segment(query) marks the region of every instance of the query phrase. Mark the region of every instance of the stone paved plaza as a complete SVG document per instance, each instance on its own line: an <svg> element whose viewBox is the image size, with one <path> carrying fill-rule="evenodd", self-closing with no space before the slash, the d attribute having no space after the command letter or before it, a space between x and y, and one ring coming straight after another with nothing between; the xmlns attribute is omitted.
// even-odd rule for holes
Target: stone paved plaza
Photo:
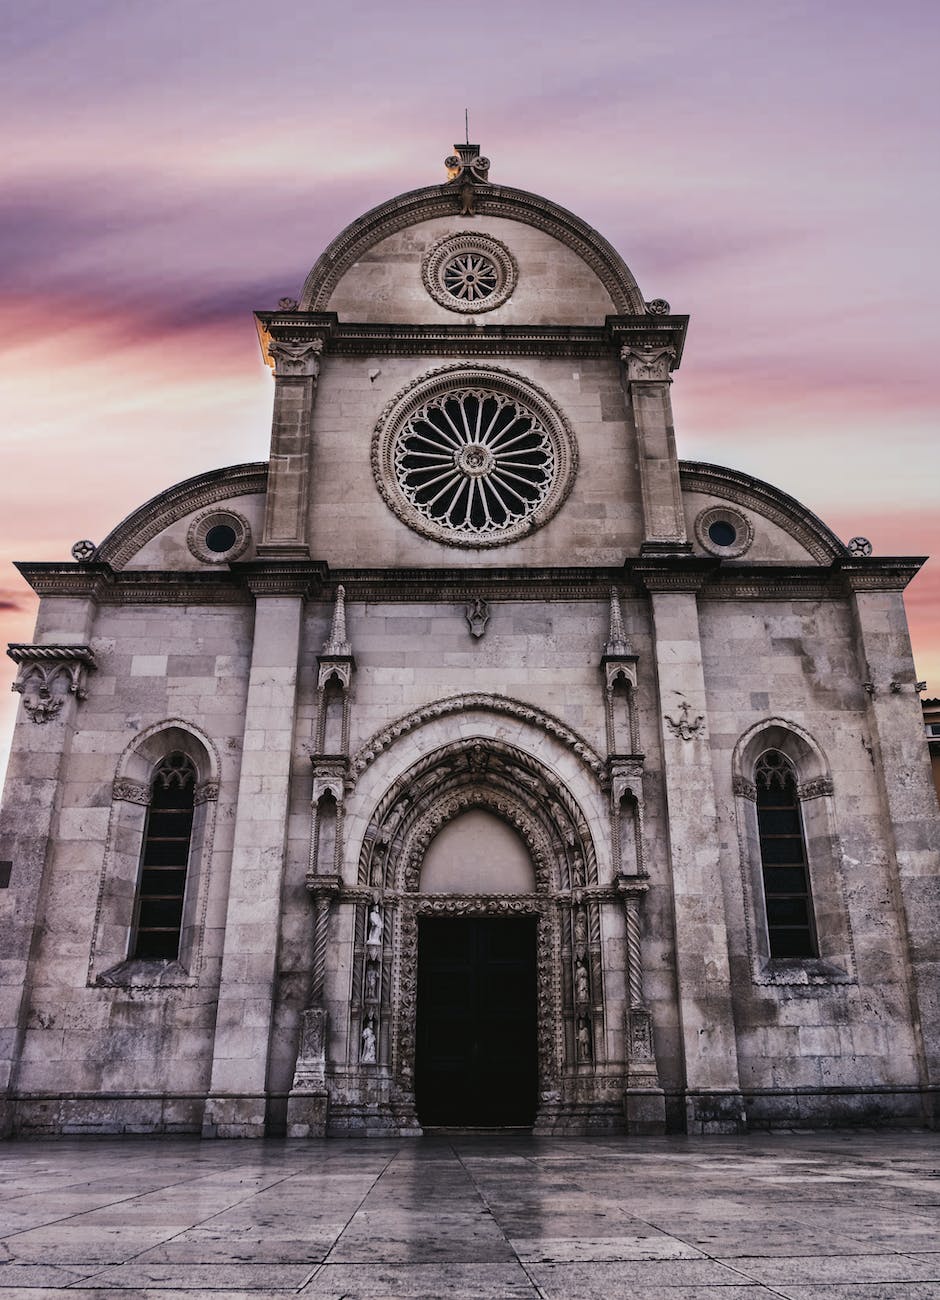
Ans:
<svg viewBox="0 0 940 1300"><path fill-rule="evenodd" d="M205 1142L188 1139L75 1139L18 1141L0 1147L0 1290L27 1300L57 1297L281 1297L511 1300L635 1297L824 1300L940 1297L940 1149L935 1133L816 1132L730 1138L538 1140L527 1136L435 1136L405 1141Z"/></svg>

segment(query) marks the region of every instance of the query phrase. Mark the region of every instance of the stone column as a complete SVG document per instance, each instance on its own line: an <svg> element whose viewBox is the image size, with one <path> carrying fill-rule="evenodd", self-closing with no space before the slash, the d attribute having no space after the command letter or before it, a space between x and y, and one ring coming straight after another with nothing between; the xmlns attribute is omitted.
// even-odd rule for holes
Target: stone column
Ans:
<svg viewBox="0 0 940 1300"><path fill-rule="evenodd" d="M624 1016L624 1023L627 1065L627 1087L624 1098L624 1109L627 1132L631 1134L659 1134L665 1132L665 1099L659 1080L655 1057L652 1017L645 1003L640 926L640 907L649 887L648 877L621 875L614 882L624 904L627 957L627 1005Z"/></svg>
<svg viewBox="0 0 940 1300"><path fill-rule="evenodd" d="M328 1116L328 1093L326 1085L326 1046L328 1039L328 1013L323 1006L329 924L333 901L340 893L342 880L337 876L319 876L309 873L305 882L313 900L313 949L309 1006L302 1012L298 1055L287 1110L287 1137L321 1137L325 1135Z"/></svg>
<svg viewBox="0 0 940 1300"><path fill-rule="evenodd" d="M37 922L41 922L66 770L80 701L85 698L89 671L95 668L95 656L89 644L95 615L94 577L78 577L69 565L65 581L85 588L86 595L55 596L43 594L33 643L12 645L7 652L19 667L13 687L23 698L16 720L6 780L0 836L0 886L3 890L0 938L0 1137L9 1133L13 1117L11 1093L15 1087L16 1065L21 1050L31 981L30 962Z"/></svg>
<svg viewBox="0 0 940 1300"><path fill-rule="evenodd" d="M707 723L706 701L694 573L642 574L651 597L668 827L667 845L673 885L680 1028L685 1068L687 1125L689 1132L739 1132L744 1118L738 1071L727 933L720 861L720 843Z"/></svg>
<svg viewBox="0 0 940 1300"><path fill-rule="evenodd" d="M266 338L266 359L274 366L275 388L268 480L263 535L257 554L266 558L308 558L307 526L312 412L319 372L319 359L324 346L322 338L303 335L286 338Z"/></svg>
<svg viewBox="0 0 940 1300"><path fill-rule="evenodd" d="M297 670L304 602L300 580L289 573L266 575L260 569L247 580L256 597L255 627L246 711L210 1091L203 1124L204 1137L264 1136L268 1058L276 987L282 888L294 730Z"/></svg>
<svg viewBox="0 0 940 1300"><path fill-rule="evenodd" d="M684 519L670 395L670 372L677 359L677 348L663 336L639 334L623 345L620 354L636 432L644 526L644 540L640 550L649 553L690 550Z"/></svg>
<svg viewBox="0 0 940 1300"><path fill-rule="evenodd" d="M908 956L907 967L913 1028L921 1048L920 1062L926 1122L937 1123L940 1079L940 897L937 874L940 857L940 822L916 684L902 590L921 563L913 560L902 573L886 574L866 573L864 563L844 562L856 571L847 574L863 663L876 771L882 791L884 841L891 865L894 908L906 932Z"/></svg>

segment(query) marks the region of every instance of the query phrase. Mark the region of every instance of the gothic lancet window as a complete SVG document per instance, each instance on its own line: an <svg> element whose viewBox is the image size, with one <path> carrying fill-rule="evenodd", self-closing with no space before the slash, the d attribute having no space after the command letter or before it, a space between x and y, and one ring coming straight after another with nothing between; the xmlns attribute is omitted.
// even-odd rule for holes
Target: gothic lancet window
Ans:
<svg viewBox="0 0 940 1300"><path fill-rule="evenodd" d="M768 750L761 755L756 764L757 814L768 934L771 958L804 958L818 955L807 865L806 848L799 801L796 772L792 762L778 750Z"/></svg>
<svg viewBox="0 0 940 1300"><path fill-rule="evenodd" d="M154 772L144 835L137 900L135 928L131 956L142 959L176 959L179 955L184 899L193 825L196 770L192 760L177 751L163 759Z"/></svg>

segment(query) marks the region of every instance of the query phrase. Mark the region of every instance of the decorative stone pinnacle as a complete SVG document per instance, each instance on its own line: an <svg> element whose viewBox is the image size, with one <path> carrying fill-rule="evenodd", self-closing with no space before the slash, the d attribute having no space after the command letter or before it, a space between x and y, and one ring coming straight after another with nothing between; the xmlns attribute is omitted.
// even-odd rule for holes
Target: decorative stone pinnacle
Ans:
<svg viewBox="0 0 940 1300"><path fill-rule="evenodd" d="M611 587L610 592L610 628L605 650L606 656L630 656L632 652L626 635L618 593L615 588Z"/></svg>
<svg viewBox="0 0 940 1300"><path fill-rule="evenodd" d="M330 634L323 647L323 655L348 656L352 654L351 646L347 638L345 607L345 587L340 584L337 588Z"/></svg>

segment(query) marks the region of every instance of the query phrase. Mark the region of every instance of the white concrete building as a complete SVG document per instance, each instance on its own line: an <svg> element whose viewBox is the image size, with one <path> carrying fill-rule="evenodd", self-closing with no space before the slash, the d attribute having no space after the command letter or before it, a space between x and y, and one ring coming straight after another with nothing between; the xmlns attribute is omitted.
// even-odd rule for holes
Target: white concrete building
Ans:
<svg viewBox="0 0 940 1300"><path fill-rule="evenodd" d="M275 374L270 462L221 469L160 492L97 545L78 543L71 563L20 566L42 601L33 643L11 646L22 696L3 808L0 1075L6 1131L201 1131L208 1136L419 1132L421 1126L533 1124L538 1132L734 1131L748 1125L932 1122L940 1077L937 960L938 820L901 594L921 560L873 557L863 538L844 544L800 503L744 473L676 459L670 396L688 325L661 299L645 301L624 261L596 231L549 200L493 182L477 147L458 145L445 182L397 197L352 223L318 259L297 300L256 315L262 349Z"/></svg>

